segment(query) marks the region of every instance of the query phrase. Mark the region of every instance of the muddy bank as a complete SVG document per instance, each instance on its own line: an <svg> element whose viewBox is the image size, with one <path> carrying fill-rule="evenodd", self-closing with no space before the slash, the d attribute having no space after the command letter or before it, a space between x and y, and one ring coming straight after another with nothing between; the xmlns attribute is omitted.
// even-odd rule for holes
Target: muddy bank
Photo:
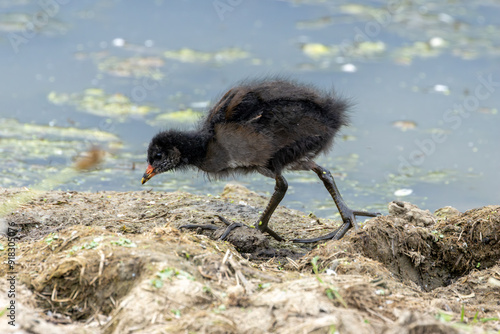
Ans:
<svg viewBox="0 0 500 334"><path fill-rule="evenodd" d="M57 191L41 193L2 218L2 224L15 224L16 234L16 329L8 325L5 311L0 322L0 333L39 333L269 333L476 333L500 331L500 206L488 206L461 213L448 206L433 214L407 203L393 202L389 204L389 215L374 218L364 224L364 229L349 232L342 241L302 245L289 242L279 243L251 228L237 228L229 235L228 242L215 240L225 227L217 216L221 215L230 221L253 225L268 200L240 186L228 186L220 196L198 196L185 193L127 192L78 193ZM338 223L279 206L271 222L273 230L288 239L312 237L330 232ZM6 237L1 236L0 289L6 291L10 288L5 278L9 272ZM183 224L216 224L221 229L212 231L178 230ZM15 193L27 190L1 189L0 202L8 201ZM11 302L5 293L0 298L2 307Z"/></svg>

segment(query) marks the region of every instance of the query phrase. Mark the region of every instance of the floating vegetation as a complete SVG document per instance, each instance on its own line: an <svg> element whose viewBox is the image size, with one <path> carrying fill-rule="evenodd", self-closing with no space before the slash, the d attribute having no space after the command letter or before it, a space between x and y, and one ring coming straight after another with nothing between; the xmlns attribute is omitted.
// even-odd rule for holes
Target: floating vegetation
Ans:
<svg viewBox="0 0 500 334"><path fill-rule="evenodd" d="M320 29L330 25L334 23L332 17L328 16L324 16L324 17L317 18L309 20L302 20L297 22L296 25L297 29Z"/></svg>
<svg viewBox="0 0 500 334"><path fill-rule="evenodd" d="M80 129L73 127L65 127L25 123L21 123L14 119L0 119L0 137L4 140L8 138L25 140L30 139L62 140L79 140L97 142L118 142L119 138L114 134L100 130L94 129Z"/></svg>
<svg viewBox="0 0 500 334"><path fill-rule="evenodd" d="M457 170L445 169L441 169L439 170L435 170L429 171L424 174L419 176L420 180L427 183L444 184L448 184L455 181L461 177L461 176Z"/></svg>
<svg viewBox="0 0 500 334"><path fill-rule="evenodd" d="M378 2L363 4L343 3L334 9L325 1L291 1L295 3L303 3L327 6L330 15L310 20L300 21L296 24L298 29L318 29L330 25L351 24L355 25L353 32L342 43L334 45L326 45L319 43L307 43L301 46L303 52L314 60L319 62L313 65L303 65L302 69L321 69L330 67L330 64L325 64L325 60L333 57L338 62L343 63L343 58L366 59L371 59L375 57L386 56L400 64L406 65L411 64L415 58L437 57L444 54L450 54L468 60L480 57L500 57L500 26L484 17L485 7L494 11L496 5L492 3L478 4L472 2L458 1L462 6L452 6L446 2L437 2L423 1L416 6L414 2L400 2L388 4ZM376 40L383 40L389 34L395 35L406 40L403 45L395 45L386 50L386 45Z"/></svg>
<svg viewBox="0 0 500 334"><path fill-rule="evenodd" d="M75 106L77 110L100 116L115 118L123 122L128 116L143 116L150 113L159 111L158 109L147 105L139 105L134 103L126 96L119 93L111 94L106 94L102 89L93 88L87 89L82 93L76 93L70 94L64 93L50 92L48 96L48 100L55 105L68 105Z"/></svg>
<svg viewBox="0 0 500 334"><path fill-rule="evenodd" d="M40 182L27 191L22 191L0 204L0 218L15 210L20 206L34 199L42 191L52 190L59 185L64 183L80 174L78 173L89 171L94 167L101 163L105 152L94 147L87 152L83 153L81 157L76 162L72 167L67 167L61 170L55 175L46 177ZM47 238L46 241L49 245L58 236L53 236L51 239ZM23 172L21 167L17 172Z"/></svg>
<svg viewBox="0 0 500 334"><path fill-rule="evenodd" d="M400 121L395 121L392 123L393 127L394 127L402 131L412 130L416 128L417 126L416 122L408 120L398 120Z"/></svg>
<svg viewBox="0 0 500 334"><path fill-rule="evenodd" d="M337 165L337 171L340 173L349 172L355 170L359 167L360 161L360 156L355 153L351 153L353 154L339 156L335 156L334 161L336 167ZM329 157L330 156L327 156L327 161Z"/></svg>
<svg viewBox="0 0 500 334"><path fill-rule="evenodd" d="M96 52L75 52L73 55L76 60L80 60L80 61L84 60L91 59L95 61L98 61L105 58L109 57L109 52L107 51L100 51Z"/></svg>
<svg viewBox="0 0 500 334"><path fill-rule="evenodd" d="M52 17L50 19L44 11L32 14L22 13L0 13L0 32L17 33L22 33L26 31L40 33L47 35L58 35L65 34L71 26Z"/></svg>
<svg viewBox="0 0 500 334"><path fill-rule="evenodd" d="M188 63L203 63L212 62L220 64L225 63L229 63L237 60L242 59L249 57L249 53L238 48L228 48L217 51L212 53L208 52L202 52L187 48L182 48L182 49L164 52L164 57L168 59L172 59L183 62Z"/></svg>
<svg viewBox="0 0 500 334"><path fill-rule="evenodd" d="M99 61L97 65L99 70L114 76L123 77L148 77L156 80L160 80L164 77L163 73L158 69L163 66L164 66L165 62L162 58L156 57L141 57L121 58L112 56L105 58Z"/></svg>
<svg viewBox="0 0 500 334"><path fill-rule="evenodd" d="M424 1L418 11L412 2L406 3L402 2L391 8L383 6L378 6L354 4L347 4L340 7L342 12L353 16L367 23L362 32L372 37L373 31L384 30L393 32L401 37L415 41L412 45L396 49L394 53L394 59L400 63L410 63L414 57L436 57L446 51L463 59L472 59L482 56L500 56L500 27L492 24L471 24L471 22L480 22L482 15L477 9L481 6L472 2L463 1L461 6L451 6L445 2L432 3ZM368 23L372 29L371 33L367 32Z"/></svg>
<svg viewBox="0 0 500 334"><path fill-rule="evenodd" d="M173 122L184 123L193 123L197 121L203 114L203 113L195 111L189 107L188 109L171 112L163 113L159 115L152 121L147 122L151 125L161 125Z"/></svg>
<svg viewBox="0 0 500 334"><path fill-rule="evenodd" d="M363 18L381 18L384 13L384 8L378 8L360 4L355 4L349 3L351 4L345 4L340 6L340 11L343 13L356 16L359 16Z"/></svg>
<svg viewBox="0 0 500 334"><path fill-rule="evenodd" d="M319 43L306 43L301 46L302 51L311 58L316 60L326 58L332 58L340 56L352 59L362 59L364 60L377 58L384 54L386 47L384 42L380 41L366 41L364 42L354 42L350 44L340 45L333 45L329 46Z"/></svg>
<svg viewBox="0 0 500 334"><path fill-rule="evenodd" d="M22 140L11 138L3 138L0 142L0 158L5 159L16 157L16 159L37 160L45 160L51 158L61 157L65 159L73 156L78 152L78 148L83 146L81 142L73 140L56 140L34 139L26 139Z"/></svg>
<svg viewBox="0 0 500 334"><path fill-rule="evenodd" d="M444 50L445 45L434 46L429 42L423 42L417 41L411 45L402 47L395 50L393 54L393 57L397 63L405 65L411 64L413 59L417 57L422 58L435 57L441 54Z"/></svg>
<svg viewBox="0 0 500 334"><path fill-rule="evenodd" d="M303 53L305 54L311 58L316 59L323 57L329 57L336 56L340 53L340 49L336 46L333 46L329 47L320 43L306 43L301 46Z"/></svg>
<svg viewBox="0 0 500 334"><path fill-rule="evenodd" d="M55 158L69 159L74 156L79 152L86 150L90 146L105 146L111 149L116 149L121 147L121 143L116 135L103 131L95 129L79 129L71 127L66 128L53 126L21 123L16 120L10 119L0 119L0 158L18 161L23 160L29 161L44 160ZM82 166L90 166L90 164L81 159ZM94 149L88 152L93 153L101 151ZM102 154L99 159L94 158L92 161L102 160Z"/></svg>
<svg viewBox="0 0 500 334"><path fill-rule="evenodd" d="M344 135L340 138L344 141L356 141L357 139L357 137L353 135Z"/></svg>
<svg viewBox="0 0 500 334"><path fill-rule="evenodd" d="M495 108L481 107L476 110L480 113L487 114L495 115L498 114L498 109Z"/></svg>
<svg viewBox="0 0 500 334"><path fill-rule="evenodd" d="M374 58L379 56L385 52L386 46L384 42L380 41L365 41L367 42L354 43L351 48L349 48L350 52L349 56L357 58Z"/></svg>
<svg viewBox="0 0 500 334"><path fill-rule="evenodd" d="M122 147L122 143L116 135L97 129L80 129L72 127L60 127L56 126L22 123L12 119L0 119L0 159L3 163L0 178L0 184L5 187L13 187L30 186L36 183L33 189L44 190L52 189L68 182L75 182L80 172L91 170L103 161L104 157L110 157L109 152L114 152Z"/></svg>

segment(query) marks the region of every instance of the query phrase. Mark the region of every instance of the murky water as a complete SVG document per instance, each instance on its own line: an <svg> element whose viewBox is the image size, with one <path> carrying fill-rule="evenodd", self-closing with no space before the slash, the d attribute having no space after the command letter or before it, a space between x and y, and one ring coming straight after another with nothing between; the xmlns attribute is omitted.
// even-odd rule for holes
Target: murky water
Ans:
<svg viewBox="0 0 500 334"><path fill-rule="evenodd" d="M217 97L237 81L249 77L281 74L327 89L333 88L353 101L352 126L343 130L331 152L318 162L333 171L345 200L353 207L385 211L386 202L395 199L408 200L431 210L449 204L463 211L472 207L500 203L500 156L498 146L500 142L500 5L498 1L434 3L426 1L360 1L355 4L339 1L148 1L53 1L41 6L38 1L0 1L0 68L2 87L0 91L0 185L4 187L34 186L45 179L57 180L60 171L70 164L75 156L95 143L110 153L100 169L68 181L61 179L60 189L83 190L128 190L151 189L161 191L181 190L218 195L226 181L210 182L199 172L171 173L155 177L144 187L139 183L145 167L145 150L150 138L162 128L189 128ZM337 213L326 191L313 173L287 173L290 188L282 204L326 217ZM264 194L272 192L273 180L256 175L236 179L251 189Z"/></svg>

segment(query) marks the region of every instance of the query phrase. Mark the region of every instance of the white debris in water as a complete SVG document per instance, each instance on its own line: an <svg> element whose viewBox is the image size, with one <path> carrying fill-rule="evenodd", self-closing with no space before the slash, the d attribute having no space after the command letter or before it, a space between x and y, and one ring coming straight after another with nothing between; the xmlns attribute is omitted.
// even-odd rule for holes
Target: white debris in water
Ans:
<svg viewBox="0 0 500 334"><path fill-rule="evenodd" d="M429 45L434 48L440 47L444 45L445 43L444 39L440 37L434 37L429 40Z"/></svg>
<svg viewBox="0 0 500 334"><path fill-rule="evenodd" d="M436 84L434 87L434 91L446 94L449 94L450 91L448 86L440 84Z"/></svg>
<svg viewBox="0 0 500 334"><path fill-rule="evenodd" d="M455 20L451 15L444 13L439 13L438 15L438 19L442 22L449 24L451 24L455 22Z"/></svg>
<svg viewBox="0 0 500 334"><path fill-rule="evenodd" d="M114 38L112 42L113 46L118 47L123 47L125 44L125 40L122 38Z"/></svg>
<svg viewBox="0 0 500 334"><path fill-rule="evenodd" d="M412 189L402 188L403 189L399 189L394 192L394 196L401 197L407 196L413 193L413 191Z"/></svg>
<svg viewBox="0 0 500 334"><path fill-rule="evenodd" d="M341 66L341 70L344 72L347 72L352 73L357 71L357 67L353 64L348 63Z"/></svg>
<svg viewBox="0 0 500 334"><path fill-rule="evenodd" d="M209 106L210 102L211 101L201 101L197 102L193 102L190 104L191 108L205 108Z"/></svg>

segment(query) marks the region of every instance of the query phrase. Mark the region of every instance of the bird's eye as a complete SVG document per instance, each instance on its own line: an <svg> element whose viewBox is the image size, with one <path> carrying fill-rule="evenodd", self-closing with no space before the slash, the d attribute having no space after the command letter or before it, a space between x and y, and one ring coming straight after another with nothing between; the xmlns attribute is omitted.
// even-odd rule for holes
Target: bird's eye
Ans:
<svg viewBox="0 0 500 334"><path fill-rule="evenodd" d="M162 158L162 154L161 153L157 153L154 155L155 159L156 160L160 160Z"/></svg>

